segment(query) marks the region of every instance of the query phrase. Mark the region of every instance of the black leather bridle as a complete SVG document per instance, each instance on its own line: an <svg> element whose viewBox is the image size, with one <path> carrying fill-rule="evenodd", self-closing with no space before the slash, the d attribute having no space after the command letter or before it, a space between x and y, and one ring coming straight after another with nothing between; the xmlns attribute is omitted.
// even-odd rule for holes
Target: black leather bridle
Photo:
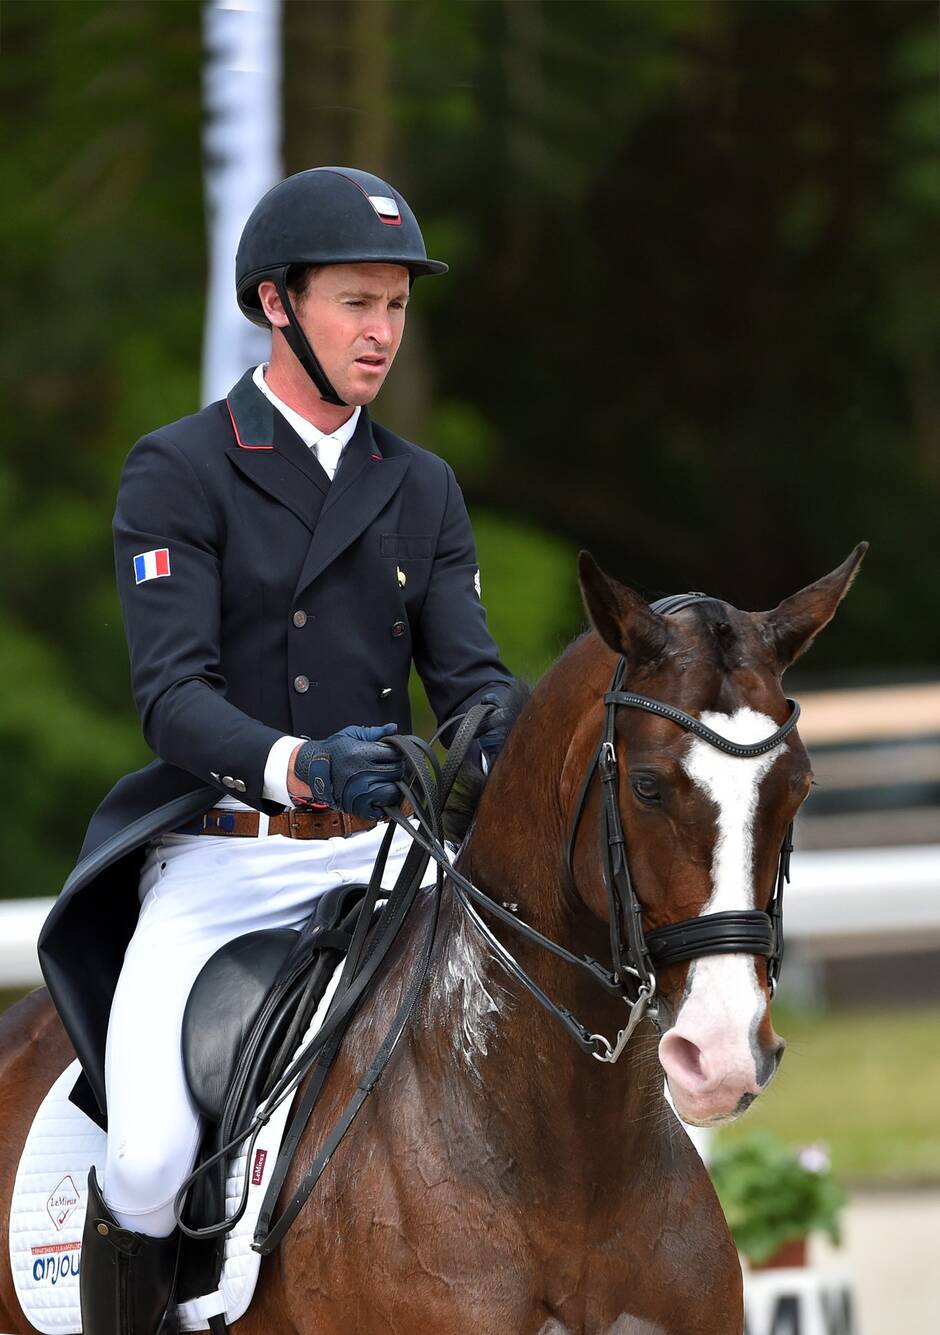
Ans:
<svg viewBox="0 0 940 1335"><path fill-rule="evenodd" d="M789 823L779 853L774 887L767 911L743 910L701 915L645 933L642 922L643 908L633 888L619 806L619 769L616 748L616 708L638 707L677 724L726 754L746 759L770 752L795 729L800 713L798 702L788 699L791 713L783 725L765 739L750 745L729 740L681 709L652 698L621 690L627 665L621 657L604 700L605 719L601 738L581 783L566 848L566 863L573 882L574 848L588 794L596 773L602 782L601 837L609 909L611 968L590 957L576 955L518 918L515 905L494 901L452 865L445 850L433 834L410 790L417 830L391 809L388 814L444 871L470 922L502 965L569 1034L582 1050L603 1062L617 1062L643 1016L650 1014L657 991L656 970L678 962L716 954L741 953L767 957L770 992L774 992L783 956L782 914L783 888L789 878L793 825ZM572 966L587 971L605 990L621 998L629 1008L628 1022L613 1041L587 1028L566 1008L555 1003L526 972L481 915L478 909ZM665 597L650 606L653 612L666 615L711 598L698 592ZM472 714L492 707L474 706Z"/></svg>
<svg viewBox="0 0 940 1335"><path fill-rule="evenodd" d="M602 736L580 787L566 850L567 869L574 881L574 848L588 794L596 773L602 784L602 846L609 911L612 980L625 985L630 978L637 990L636 1000L625 998L631 1008L630 1020L613 1045L601 1035L592 1036L607 1046L594 1054L599 1060L616 1061L643 1015L649 1010L657 992L656 969L710 955L740 953L766 957L770 992L776 988L783 956L782 909L784 885L789 879L793 824L789 823L779 852L774 888L767 911L741 910L699 915L644 933L642 921L643 910L633 886L619 804L619 768L616 749L616 720L618 707L638 708L675 723L727 755L743 758L762 756L776 747L795 729L800 713L799 703L788 699L790 714L785 723L763 741L747 744L730 741L685 711L655 699L621 690L627 664L622 656L618 661L609 690L604 694L605 718ZM651 605L651 611L665 615L704 601L718 601L696 592L663 598Z"/></svg>

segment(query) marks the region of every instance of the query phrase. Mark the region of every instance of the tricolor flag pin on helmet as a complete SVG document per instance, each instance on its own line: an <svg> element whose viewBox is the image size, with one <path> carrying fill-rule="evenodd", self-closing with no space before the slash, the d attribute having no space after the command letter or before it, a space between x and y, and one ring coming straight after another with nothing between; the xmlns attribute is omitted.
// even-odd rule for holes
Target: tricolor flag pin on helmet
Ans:
<svg viewBox="0 0 940 1335"><path fill-rule="evenodd" d="M170 565L169 552L167 548L162 548L133 556L133 564L136 584L140 584L149 580L170 575Z"/></svg>
<svg viewBox="0 0 940 1335"><path fill-rule="evenodd" d="M369 201L382 222L391 225L401 225L401 217L397 202L391 197L375 195L367 195Z"/></svg>

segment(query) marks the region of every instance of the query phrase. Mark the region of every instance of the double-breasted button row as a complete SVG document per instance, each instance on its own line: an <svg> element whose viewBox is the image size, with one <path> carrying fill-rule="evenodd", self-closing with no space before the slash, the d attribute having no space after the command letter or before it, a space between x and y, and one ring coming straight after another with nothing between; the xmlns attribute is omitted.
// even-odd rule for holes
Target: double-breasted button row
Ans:
<svg viewBox="0 0 940 1335"><path fill-rule="evenodd" d="M298 674L293 681L293 687L296 692L301 694L306 693L309 689L311 684L309 678L303 674ZM302 628L306 625L308 618L306 612L299 608L292 613L292 623L297 629Z"/></svg>

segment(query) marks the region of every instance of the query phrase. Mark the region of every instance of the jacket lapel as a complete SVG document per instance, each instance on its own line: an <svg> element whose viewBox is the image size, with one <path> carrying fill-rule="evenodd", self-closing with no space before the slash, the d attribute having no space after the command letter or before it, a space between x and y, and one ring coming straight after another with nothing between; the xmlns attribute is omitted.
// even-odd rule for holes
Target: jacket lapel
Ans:
<svg viewBox="0 0 940 1335"><path fill-rule="evenodd" d="M295 598L359 537L394 494L403 481L409 465L409 458L403 454L383 457L375 442L367 410L362 408L355 433L344 449L337 472L327 494L295 592Z"/></svg>
<svg viewBox="0 0 940 1335"><path fill-rule="evenodd" d="M331 483L321 465L282 415L258 388L253 379L253 370L248 370L229 395L227 405L234 437L226 453L236 468L255 484L293 512L313 533Z"/></svg>
<svg viewBox="0 0 940 1335"><path fill-rule="evenodd" d="M367 409L362 408L354 434L343 451L333 483L309 449L253 381L253 370L248 370L228 396L227 405L234 437L226 452L236 469L298 516L313 533L295 593L295 598L361 534L399 488L410 464L407 455L383 457L375 441Z"/></svg>

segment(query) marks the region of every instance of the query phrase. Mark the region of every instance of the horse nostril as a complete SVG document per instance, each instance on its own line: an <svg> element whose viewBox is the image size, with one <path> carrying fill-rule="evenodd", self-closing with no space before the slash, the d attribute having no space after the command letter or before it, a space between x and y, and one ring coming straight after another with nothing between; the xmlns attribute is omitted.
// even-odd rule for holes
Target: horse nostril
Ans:
<svg viewBox="0 0 940 1335"><path fill-rule="evenodd" d="M661 1041L659 1050L661 1063L667 1074L672 1074L689 1085L699 1086L705 1083L707 1079L702 1064L702 1053L696 1044L671 1031L666 1034Z"/></svg>
<svg viewBox="0 0 940 1335"><path fill-rule="evenodd" d="M782 1039L777 1041L777 1045L770 1051L763 1054L756 1067L757 1085L762 1089L767 1086L779 1067L786 1045Z"/></svg>

